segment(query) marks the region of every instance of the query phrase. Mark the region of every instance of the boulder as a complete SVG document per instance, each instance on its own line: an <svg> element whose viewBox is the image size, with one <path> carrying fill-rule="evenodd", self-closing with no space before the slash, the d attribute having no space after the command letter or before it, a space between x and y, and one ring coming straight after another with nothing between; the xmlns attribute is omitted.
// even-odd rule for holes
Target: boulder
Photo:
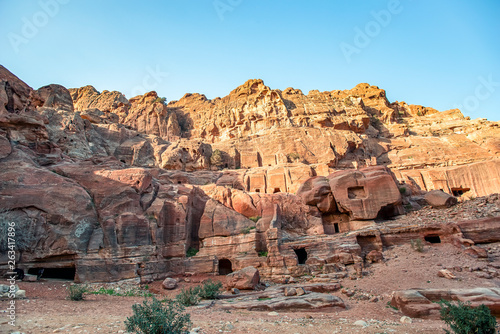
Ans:
<svg viewBox="0 0 500 334"><path fill-rule="evenodd" d="M257 287L260 282L260 276L259 271L255 268L250 266L240 270L227 275L226 287L229 291L233 288L236 288L240 290L253 290Z"/></svg>
<svg viewBox="0 0 500 334"><path fill-rule="evenodd" d="M259 311L296 310L314 310L333 307L344 308L346 307L342 299L334 295L319 293L311 293L298 296L291 296L287 297L283 295L259 300L259 299L237 301L229 303L230 302L224 302L221 304L221 308L230 310L239 309L243 309Z"/></svg>
<svg viewBox="0 0 500 334"><path fill-rule="evenodd" d="M304 289L305 288L299 287L294 290L296 290L296 294L297 296L301 296L307 293L306 292Z"/></svg>
<svg viewBox="0 0 500 334"><path fill-rule="evenodd" d="M290 287L285 287L284 294L286 296L293 296L297 295L297 293L296 288Z"/></svg>
<svg viewBox="0 0 500 334"><path fill-rule="evenodd" d="M486 259L488 258L488 254L487 250L478 246L473 245L465 250L465 253L473 257L477 258Z"/></svg>
<svg viewBox="0 0 500 334"><path fill-rule="evenodd" d="M171 290L172 290L176 288L178 284L176 279L171 278L167 278L162 282L162 286L164 289Z"/></svg>
<svg viewBox="0 0 500 334"><path fill-rule="evenodd" d="M372 250L367 254L365 258L367 262L372 263L382 262L384 257L382 252L377 250Z"/></svg>
<svg viewBox="0 0 500 334"><path fill-rule="evenodd" d="M429 192L424 196L424 197L428 204L435 208L448 207L450 207L454 205L458 202L457 198L446 193L440 190L433 190Z"/></svg>
<svg viewBox="0 0 500 334"><path fill-rule="evenodd" d="M500 316L500 289L496 288L474 288L470 289L415 289L398 291L394 292L391 302L392 306L396 307L403 312L403 314L412 318L439 318L440 305L436 303L442 299L450 301L460 301L464 303L470 302L472 307L476 307L482 304L486 305L490 310L493 315Z"/></svg>
<svg viewBox="0 0 500 334"><path fill-rule="evenodd" d="M333 195L337 203L338 210L344 213L348 213L353 220L368 220L377 218L379 216L388 217L403 213L401 195L392 175L386 167L378 166L353 171L353 170L340 171L333 173L328 176Z"/></svg>
<svg viewBox="0 0 500 334"><path fill-rule="evenodd" d="M336 209L336 204L332 194L331 189L328 178L321 176L316 176L309 179L301 185L297 192L297 196L301 197L305 204L318 207L319 211L324 213L335 212L337 208Z"/></svg>

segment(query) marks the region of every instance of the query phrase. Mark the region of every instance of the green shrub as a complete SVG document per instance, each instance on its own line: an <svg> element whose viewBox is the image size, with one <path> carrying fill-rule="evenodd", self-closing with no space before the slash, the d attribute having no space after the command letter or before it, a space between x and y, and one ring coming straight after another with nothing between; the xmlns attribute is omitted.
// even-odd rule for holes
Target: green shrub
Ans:
<svg viewBox="0 0 500 334"><path fill-rule="evenodd" d="M153 103L157 103L158 102L164 104L166 103L166 98L164 97L157 97L153 102Z"/></svg>
<svg viewBox="0 0 500 334"><path fill-rule="evenodd" d="M188 289L182 289L180 293L176 296L176 300L182 305L184 306L188 306L197 305L198 304L200 300L200 296L199 295L201 290L200 286L195 286L197 287L186 288Z"/></svg>
<svg viewBox="0 0 500 334"><path fill-rule="evenodd" d="M80 301L84 299L84 294L89 291L88 290L87 286L78 284L72 284L66 289L68 289L69 299L75 301Z"/></svg>
<svg viewBox="0 0 500 334"><path fill-rule="evenodd" d="M423 243L421 239L412 239L411 241L411 245L412 249L413 249L418 252L423 252L424 248Z"/></svg>
<svg viewBox="0 0 500 334"><path fill-rule="evenodd" d="M254 222L256 222L262 218L261 216L252 216L254 217L250 217L248 218Z"/></svg>
<svg viewBox="0 0 500 334"><path fill-rule="evenodd" d="M204 282L200 289L199 296L202 299L216 299L219 297L222 287L223 286L221 282L215 282L210 279L208 279L208 280Z"/></svg>
<svg viewBox="0 0 500 334"><path fill-rule="evenodd" d="M133 315L125 321L126 331L139 334L175 334L188 333L191 325L190 315L184 313L184 308L182 305L175 301L167 299L163 303L154 297L153 297L150 303L147 299L141 304L136 304L132 305Z"/></svg>
<svg viewBox="0 0 500 334"><path fill-rule="evenodd" d="M452 332L445 330L445 332L449 334L453 333L458 334L467 334L471 333L478 334L495 334L496 320L491 314L490 310L483 304L475 308L471 307L470 304L464 304L459 301L458 304L452 304L448 301L442 300L439 303L441 307L440 312L441 318L450 328Z"/></svg>
<svg viewBox="0 0 500 334"><path fill-rule="evenodd" d="M257 228L254 226L249 226L245 228L244 228L239 232L242 234L249 234L251 230L253 230Z"/></svg>
<svg viewBox="0 0 500 334"><path fill-rule="evenodd" d="M267 251L260 251L259 253L258 251L258 256L261 257L267 257L268 253Z"/></svg>
<svg viewBox="0 0 500 334"><path fill-rule="evenodd" d="M192 257L196 255L199 251L198 249L191 247L187 250L186 255L188 257Z"/></svg>
<svg viewBox="0 0 500 334"><path fill-rule="evenodd" d="M400 187L399 190L400 194L404 195L405 194L407 190L406 187Z"/></svg>

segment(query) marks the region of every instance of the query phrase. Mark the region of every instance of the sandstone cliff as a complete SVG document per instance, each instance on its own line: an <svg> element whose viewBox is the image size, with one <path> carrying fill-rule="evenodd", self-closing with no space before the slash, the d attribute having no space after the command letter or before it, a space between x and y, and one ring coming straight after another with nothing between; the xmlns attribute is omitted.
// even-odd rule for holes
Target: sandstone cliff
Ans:
<svg viewBox="0 0 500 334"><path fill-rule="evenodd" d="M18 261L28 268L61 268L75 271L75 280L91 281L139 278L143 281L165 277L168 272L218 272L221 258L230 261L234 270L254 265L267 277L299 275L324 266L334 271L338 263L361 265L366 251L382 246L381 233L393 233L370 230L351 235L348 243L335 236L368 228L377 229L376 219L385 219L419 207L423 190L440 189L458 196L478 196L500 191L499 123L467 119L457 110L439 112L434 109L388 101L384 90L363 83L348 91L313 92L306 95L296 89L272 90L260 80L249 80L225 97L212 100L198 94L187 94L180 100L167 104L154 92L127 99L119 92L97 91L91 86L69 90L59 85L50 85L34 90L4 68L0 66L0 221L16 221L22 241ZM313 251L317 255L305 260L298 257L298 249ZM459 230L445 230L450 240L461 235ZM189 249L199 252L193 257L185 257ZM5 269L5 255L0 261L0 268Z"/></svg>

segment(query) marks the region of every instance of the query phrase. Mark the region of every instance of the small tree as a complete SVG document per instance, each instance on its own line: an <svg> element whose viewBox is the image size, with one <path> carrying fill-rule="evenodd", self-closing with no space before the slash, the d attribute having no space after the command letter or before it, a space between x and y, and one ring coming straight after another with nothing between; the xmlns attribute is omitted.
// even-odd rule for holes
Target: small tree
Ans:
<svg viewBox="0 0 500 334"><path fill-rule="evenodd" d="M134 314L125 321L126 331L139 334L179 334L188 333L191 324L190 315L184 313L184 307L176 301L168 299L162 302L153 297L150 303L147 299L141 304L134 304L132 307Z"/></svg>
<svg viewBox="0 0 500 334"><path fill-rule="evenodd" d="M223 163L223 156L222 151L218 150L220 149L215 149L212 153L210 160L211 165L212 165L218 168L222 167Z"/></svg>
<svg viewBox="0 0 500 334"><path fill-rule="evenodd" d="M449 326L452 331L444 330L448 334L454 333L457 334L495 334L496 320L491 314L490 310L483 304L475 308L471 307L470 304L465 304L459 301L457 304L452 304L448 301L442 300L439 303L441 307L440 311L441 319Z"/></svg>

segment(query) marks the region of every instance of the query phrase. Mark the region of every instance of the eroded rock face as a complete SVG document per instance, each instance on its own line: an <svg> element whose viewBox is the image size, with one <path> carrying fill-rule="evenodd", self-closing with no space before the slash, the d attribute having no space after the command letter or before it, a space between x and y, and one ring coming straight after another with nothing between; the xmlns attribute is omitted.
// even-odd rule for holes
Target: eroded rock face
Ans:
<svg viewBox="0 0 500 334"><path fill-rule="evenodd" d="M166 106L154 91L128 100L119 92L98 92L90 86L67 91L63 86L49 85L35 91L5 69L0 66L0 203L27 233L22 258L26 268L63 268L75 270L75 281L113 281L138 278L143 282L165 278L168 273L226 273L252 266L263 276L282 281L305 274L329 275L328 280L347 275L345 266L352 266L355 275L363 275L363 263L380 261L383 247L436 233L442 240L464 247L464 252L484 256L474 242L494 242L499 240L496 217L474 222L469 221L394 232L389 229L380 229L372 219L399 214L402 200L394 177L384 165L396 167L398 179L408 181L406 201L432 187L452 192L487 193L496 189L495 183L479 179L477 175L494 175L498 168L498 124L479 120L469 122L457 111L441 113L429 108L388 102L382 89L364 84L347 91L311 92L307 95L291 88L284 91L272 90L258 80L249 81L224 98L211 100L195 93ZM295 302L313 308L336 304L335 300L304 301L304 297ZM460 151L451 162L452 150L444 146L451 141ZM344 232L353 232L345 240L338 237Z"/></svg>
<svg viewBox="0 0 500 334"><path fill-rule="evenodd" d="M40 97L33 91L34 90L3 66L0 64L0 114L11 113L23 113L42 104L42 102Z"/></svg>
<svg viewBox="0 0 500 334"><path fill-rule="evenodd" d="M339 209L339 211L347 213L354 219L373 219L380 215L388 217L402 213L400 192L389 171L383 167L375 167L354 171L345 171L333 173L328 177L331 188Z"/></svg>
<svg viewBox="0 0 500 334"><path fill-rule="evenodd" d="M97 110L103 113L104 118L112 122L123 124L141 133L160 137L166 140L177 140L180 136L180 128L175 114L169 113L164 103L158 96L156 92L151 92L128 99L120 92L112 91L108 91L98 92L93 86L86 86L78 89L70 89L71 97L77 110L89 115L89 110Z"/></svg>
<svg viewBox="0 0 500 334"><path fill-rule="evenodd" d="M36 92L41 98L44 102L42 106L43 107L58 109L62 109L70 111L74 111L73 102L70 93L64 86L58 85L53 84L39 88Z"/></svg>
<svg viewBox="0 0 500 334"><path fill-rule="evenodd" d="M315 206L323 213L331 213L337 211L336 203L332 193L331 187L328 178L320 176L316 176L306 181L298 190L297 195L303 199L304 203L311 206Z"/></svg>

